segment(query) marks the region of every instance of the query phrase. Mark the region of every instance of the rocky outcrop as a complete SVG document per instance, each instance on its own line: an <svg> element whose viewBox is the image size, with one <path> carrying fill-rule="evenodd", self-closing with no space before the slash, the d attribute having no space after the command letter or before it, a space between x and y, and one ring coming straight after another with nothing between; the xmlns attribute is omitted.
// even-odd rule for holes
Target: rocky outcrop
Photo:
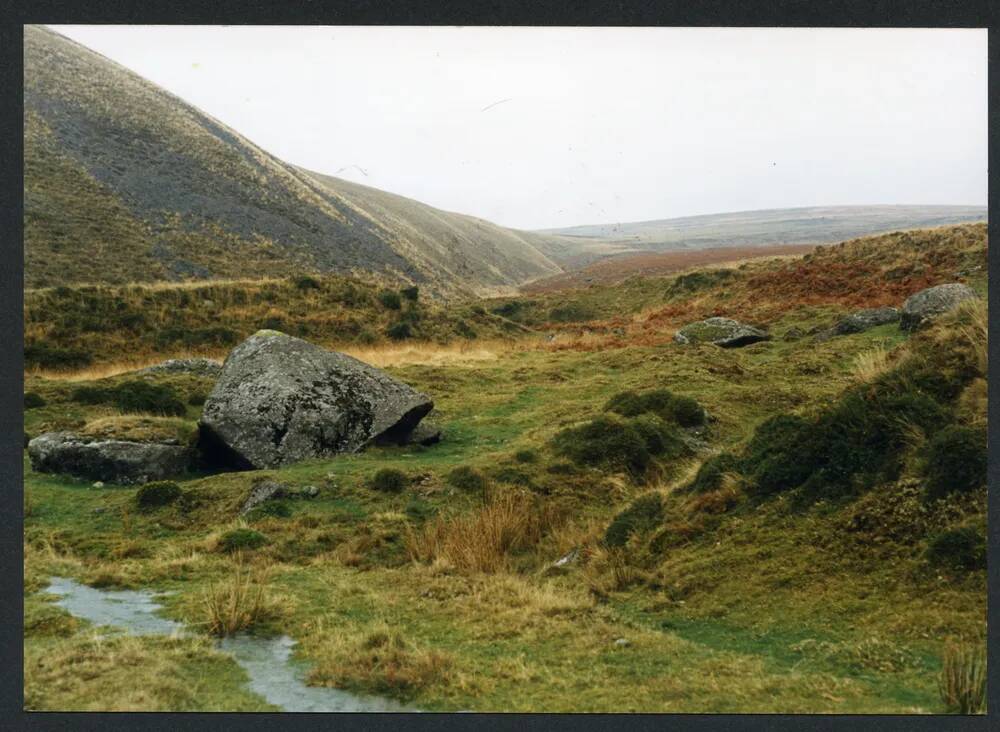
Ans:
<svg viewBox="0 0 1000 732"><path fill-rule="evenodd" d="M905 331L915 331L940 315L953 309L963 302L977 297L976 293L968 286L960 283L949 283L940 285L923 290L911 296L904 302L900 322L901 329Z"/></svg>
<svg viewBox="0 0 1000 732"><path fill-rule="evenodd" d="M685 344L706 342L726 348L740 347L761 341L770 340L770 335L761 329L725 317L712 317L705 320L689 324L681 328L674 336L675 342Z"/></svg>
<svg viewBox="0 0 1000 732"><path fill-rule="evenodd" d="M208 358L196 357L183 359L170 359L158 364L141 369L135 373L142 374L167 374L182 373L215 378L221 373L222 364L217 361Z"/></svg>
<svg viewBox="0 0 1000 732"><path fill-rule="evenodd" d="M195 451L174 441L144 442L89 437L70 432L49 432L32 439L28 445L28 453L33 469L38 472L67 474L82 478L120 484L137 484L177 476L192 469L197 461Z"/></svg>
<svg viewBox="0 0 1000 732"><path fill-rule="evenodd" d="M239 468L271 468L307 459L358 451L377 440L399 441L414 431L421 419L434 407L430 398L382 371L344 354L328 351L305 341L274 331L260 331L236 347L226 360L214 388L205 403L200 423L200 446L212 461Z"/></svg>

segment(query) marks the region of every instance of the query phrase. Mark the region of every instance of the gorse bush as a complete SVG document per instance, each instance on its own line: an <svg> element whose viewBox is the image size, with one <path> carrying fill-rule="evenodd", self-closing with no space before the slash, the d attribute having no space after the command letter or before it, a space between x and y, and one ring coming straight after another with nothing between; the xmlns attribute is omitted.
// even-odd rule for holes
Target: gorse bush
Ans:
<svg viewBox="0 0 1000 732"><path fill-rule="evenodd" d="M985 431L957 425L950 425L936 433L928 444L925 471L927 496L933 499L940 498L954 492L968 492L986 483L987 451Z"/></svg>
<svg viewBox="0 0 1000 732"><path fill-rule="evenodd" d="M565 429L556 435L551 443L556 453L578 464L626 471L635 476L643 475L651 463L651 455L643 435L634 427L619 419L608 416L601 416L582 425Z"/></svg>
<svg viewBox="0 0 1000 732"><path fill-rule="evenodd" d="M655 414L642 414L627 421L626 424L640 434L650 455L670 459L677 458L687 453L688 449L676 428L666 422Z"/></svg>
<svg viewBox="0 0 1000 732"><path fill-rule="evenodd" d="M400 296L398 292L390 290L382 290L378 295L378 300L385 308L393 310L399 310L402 304Z"/></svg>
<svg viewBox="0 0 1000 732"><path fill-rule="evenodd" d="M771 495L797 487L812 475L815 469L817 447L811 439L812 424L806 420L792 415L778 415L767 420L757 427L746 449L742 463L743 468L753 484L753 493L757 495Z"/></svg>
<svg viewBox="0 0 1000 732"><path fill-rule="evenodd" d="M401 296L405 299L411 302L416 302L419 297L419 288L416 286L411 286L401 289L400 292Z"/></svg>
<svg viewBox="0 0 1000 732"><path fill-rule="evenodd" d="M136 494L136 503L141 508L153 508L167 505L180 498L182 491L178 484L170 481L157 481L148 483L140 487Z"/></svg>
<svg viewBox="0 0 1000 732"><path fill-rule="evenodd" d="M717 490L721 487L724 475L728 472L739 472L740 464L736 457L728 453L722 453L706 460L700 467L693 480L685 486L685 490L697 493L704 493Z"/></svg>
<svg viewBox="0 0 1000 732"><path fill-rule="evenodd" d="M613 548L621 547L625 545L631 535L638 533L644 533L653 529L663 521L663 505L661 495L654 493L650 493L637 499L627 508L615 516L607 528L604 539L606 545Z"/></svg>
<svg viewBox="0 0 1000 732"><path fill-rule="evenodd" d="M246 528L237 528L224 533L221 537L218 545L220 550L226 552L233 552L248 549L256 549L267 543L267 539L265 535L255 530Z"/></svg>
<svg viewBox="0 0 1000 732"><path fill-rule="evenodd" d="M936 534L929 543L926 553L927 559L932 563L957 569L973 570L986 568L986 560L987 554L986 547L985 532L974 526L966 526L949 530Z"/></svg>
<svg viewBox="0 0 1000 732"><path fill-rule="evenodd" d="M170 386L141 381L126 381L110 387L82 386L74 389L70 397L72 401L83 404L107 404L115 407L124 412L141 412L164 415L182 416L187 413L186 406L175 391Z"/></svg>
<svg viewBox="0 0 1000 732"><path fill-rule="evenodd" d="M88 351L78 348L57 346L41 343L27 343L24 348L24 365L28 368L35 367L56 370L68 370L80 368L90 365L93 359L92 354Z"/></svg>
<svg viewBox="0 0 1000 732"><path fill-rule="evenodd" d="M655 414L665 421L674 422L683 427L699 426L705 422L705 412L698 402L691 398L676 395L666 389L657 389L642 393L627 391L616 394L605 404L605 410L627 417L632 417L647 413Z"/></svg>
<svg viewBox="0 0 1000 732"><path fill-rule="evenodd" d="M390 468L385 468L377 471L372 477L370 483L372 489L385 493L398 493L404 490L409 483L409 479L406 474L399 470Z"/></svg>
<svg viewBox="0 0 1000 732"><path fill-rule="evenodd" d="M412 331L410 324L407 322L398 322L393 324L387 329L386 333L392 340L404 340L411 337Z"/></svg>

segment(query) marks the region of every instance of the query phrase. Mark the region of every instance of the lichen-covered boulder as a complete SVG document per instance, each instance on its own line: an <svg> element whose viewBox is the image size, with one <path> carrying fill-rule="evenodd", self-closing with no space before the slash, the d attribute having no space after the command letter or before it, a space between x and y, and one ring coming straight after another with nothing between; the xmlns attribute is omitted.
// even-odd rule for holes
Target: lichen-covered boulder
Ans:
<svg viewBox="0 0 1000 732"><path fill-rule="evenodd" d="M953 309L963 302L977 297L976 293L967 285L959 283L948 283L925 289L911 296L904 302L900 322L901 329L905 331L915 331L940 315Z"/></svg>
<svg viewBox="0 0 1000 732"><path fill-rule="evenodd" d="M432 399L382 371L344 354L328 351L306 341L274 331L259 331L232 350L225 362L221 373L204 406L200 424L199 444L211 461L239 468L271 468L307 459L358 451L378 439L408 435L433 407Z"/></svg>
<svg viewBox="0 0 1000 732"><path fill-rule="evenodd" d="M770 335L761 329L751 326L729 318L719 317L712 317L705 320L689 324L681 328L674 336L675 341L682 344L697 343L711 343L726 348L739 347L770 339Z"/></svg>
<svg viewBox="0 0 1000 732"><path fill-rule="evenodd" d="M38 472L66 474L81 478L119 484L137 484L174 477L193 469L198 453L177 441L147 442L100 438L69 432L51 432L40 435L29 442L28 453L33 469Z"/></svg>

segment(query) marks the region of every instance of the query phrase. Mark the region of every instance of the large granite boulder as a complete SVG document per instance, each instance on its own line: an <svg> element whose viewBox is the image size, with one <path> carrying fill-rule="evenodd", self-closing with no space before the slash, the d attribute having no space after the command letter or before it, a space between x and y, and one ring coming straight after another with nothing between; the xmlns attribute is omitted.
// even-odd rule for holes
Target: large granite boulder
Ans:
<svg viewBox="0 0 1000 732"><path fill-rule="evenodd" d="M137 484L174 477L190 470L196 465L197 452L175 440L156 442L135 441L88 436L70 432L49 432L32 439L28 444L28 453L33 469L38 472L67 474L87 479L120 484Z"/></svg>
<svg viewBox="0 0 1000 732"><path fill-rule="evenodd" d="M905 331L915 331L940 315L953 309L963 302L977 297L976 293L968 286L960 283L949 283L925 289L911 296L904 302L900 322L901 329Z"/></svg>
<svg viewBox="0 0 1000 732"><path fill-rule="evenodd" d="M403 441L434 406L430 398L382 371L344 354L328 351L302 340L274 331L260 331L236 347L227 358L214 388L205 403L200 423L200 446L211 461L238 468L271 468L306 459L355 452L378 440Z"/></svg>
<svg viewBox="0 0 1000 732"><path fill-rule="evenodd" d="M739 347L770 339L770 335L761 329L725 317L712 317L705 320L689 324L681 328L674 336L675 341L682 344L699 343L708 342L724 348Z"/></svg>

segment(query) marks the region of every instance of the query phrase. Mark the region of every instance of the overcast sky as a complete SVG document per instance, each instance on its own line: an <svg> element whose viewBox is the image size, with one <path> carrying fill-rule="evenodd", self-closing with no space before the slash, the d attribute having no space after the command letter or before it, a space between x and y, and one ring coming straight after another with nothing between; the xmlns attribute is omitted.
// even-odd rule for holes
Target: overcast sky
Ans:
<svg viewBox="0 0 1000 732"><path fill-rule="evenodd" d="M987 196L987 38L985 30L715 29L603 29L306 27L51 26L191 102L285 161L514 227L533 228L630 221L739 210L816 205L895 203L985 204Z"/></svg>

